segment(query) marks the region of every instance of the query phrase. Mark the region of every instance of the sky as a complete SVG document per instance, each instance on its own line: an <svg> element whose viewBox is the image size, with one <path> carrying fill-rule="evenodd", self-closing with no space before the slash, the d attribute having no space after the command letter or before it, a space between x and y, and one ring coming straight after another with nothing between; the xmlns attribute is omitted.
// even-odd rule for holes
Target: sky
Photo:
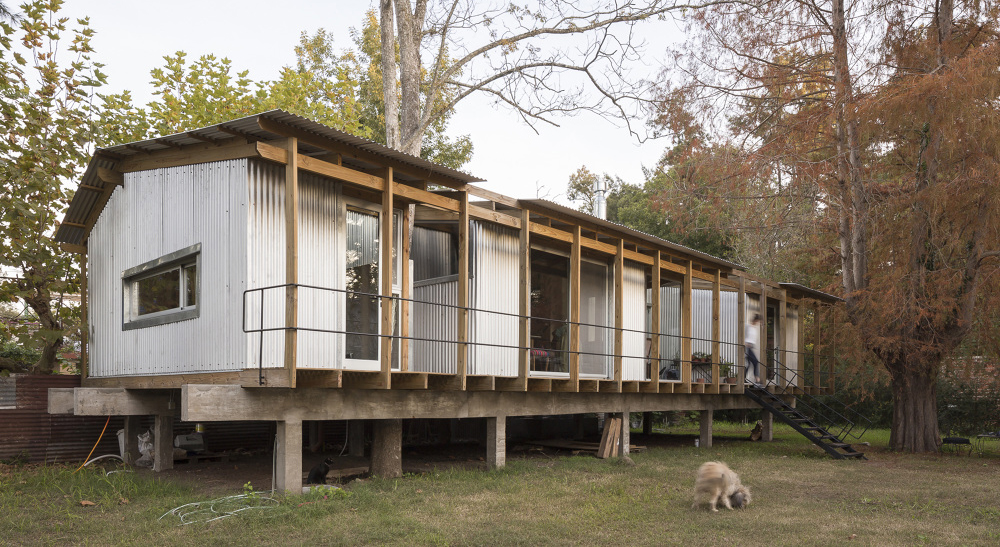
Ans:
<svg viewBox="0 0 1000 547"><path fill-rule="evenodd" d="M232 59L235 70L249 70L253 80L276 79L282 66L294 64L294 48L302 31L313 34L321 27L333 33L335 46L339 49L351 47L350 27L360 27L365 12L373 4L368 0L284 0L280 2L253 0L174 0L167 3L144 0L67 0L61 13L72 18L88 17L94 31L95 60L104 64L109 83L102 93L130 90L136 103L143 104L152 99L149 71L163 65L163 57L184 49L192 60L209 53ZM639 143L623 126L587 113L555 120L561 127L539 125L537 134L510 110L494 105L483 97L472 96L459 103L449 126L449 135L469 134L475 147L473 159L462 169L487 181L479 185L515 198L543 197L566 203L564 195L569 176L584 164L592 172L622 177L627 182L642 184L642 166L653 167L667 145L663 140ZM643 28L650 68L655 66L667 43L678 33L673 22L653 22Z"/></svg>

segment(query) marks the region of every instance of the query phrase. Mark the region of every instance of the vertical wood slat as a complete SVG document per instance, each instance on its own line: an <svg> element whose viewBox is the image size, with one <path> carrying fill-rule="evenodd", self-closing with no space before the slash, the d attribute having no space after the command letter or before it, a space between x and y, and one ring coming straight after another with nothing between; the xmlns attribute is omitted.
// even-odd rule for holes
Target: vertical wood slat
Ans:
<svg viewBox="0 0 1000 547"><path fill-rule="evenodd" d="M758 380L761 384L765 384L770 375L768 368L768 356L770 353L770 349L767 344L768 311L767 304L767 286L762 282L759 283L760 289L759 295L761 323L758 327L758 341L757 356L760 364L759 367L760 376Z"/></svg>
<svg viewBox="0 0 1000 547"><path fill-rule="evenodd" d="M775 328L775 336L780 338L778 341L779 350L778 354L779 356L778 360L780 364L776 366L776 374L780 369L781 375L775 379L776 384L784 387L787 382L787 372L788 364L787 359L788 337L788 328L787 307L786 292L782 289L779 293L779 305L778 318L780 321L780 328Z"/></svg>
<svg viewBox="0 0 1000 547"><path fill-rule="evenodd" d="M614 380L620 390L622 381L623 347L624 297L623 293L624 287L624 240L618 240L615 261L614 275L615 293L615 326L614 349Z"/></svg>
<svg viewBox="0 0 1000 547"><path fill-rule="evenodd" d="M711 345L712 357L712 378L713 392L718 393L721 380L721 368L720 364L721 360L720 342L721 336L720 311L721 291L721 271L716 270L713 281L712 290L712 341Z"/></svg>
<svg viewBox="0 0 1000 547"><path fill-rule="evenodd" d="M298 303L298 241L299 219L299 200L297 138L289 137L286 142L288 160L285 166L285 256L286 262L285 275L286 281L285 324L284 367L288 374L288 386L294 388L296 384Z"/></svg>
<svg viewBox="0 0 1000 547"><path fill-rule="evenodd" d="M743 393L745 389L746 373L745 339L746 311L746 292L745 279L742 275L739 280L739 284L737 306L737 342L738 346L736 358L737 368L737 393Z"/></svg>
<svg viewBox="0 0 1000 547"><path fill-rule="evenodd" d="M820 320L821 320L820 309L818 303L814 303L813 308L814 335L813 350L813 387L816 388L817 394L821 386L821 369L819 349L821 341Z"/></svg>
<svg viewBox="0 0 1000 547"><path fill-rule="evenodd" d="M392 167L386 167L383 185L380 236L380 278L381 307L380 368L378 388L387 389L391 388L392 348L392 287L393 263L392 252L394 231L393 224L394 173Z"/></svg>
<svg viewBox="0 0 1000 547"><path fill-rule="evenodd" d="M410 223L412 219L410 206L405 206L403 210L402 225L402 235L400 243L401 248L400 253L401 272L400 276L401 294L399 321L400 321L399 331L401 337L399 341L400 371L410 371L410 342L408 338L410 334L410 319L411 305L408 299L412 298L410 289L411 285L410 278L411 274L409 265L410 259L412 232Z"/></svg>
<svg viewBox="0 0 1000 547"><path fill-rule="evenodd" d="M515 387L517 391L526 391L531 360L530 355L530 323L529 316L531 311L530 294L530 211L522 208L520 217L521 221L521 229L519 235L519 290L518 297L519 329L519 362L517 382Z"/></svg>
<svg viewBox="0 0 1000 547"><path fill-rule="evenodd" d="M88 295L89 288L88 281L88 272L87 265L89 256L85 254L81 256L81 273L82 277L81 298L81 379L87 379L89 374L89 333L90 329L89 324Z"/></svg>
<svg viewBox="0 0 1000 547"><path fill-rule="evenodd" d="M800 303L796 306L797 326L796 370L795 383L797 387L804 388L805 374L805 311L804 300L800 300Z"/></svg>
<svg viewBox="0 0 1000 547"><path fill-rule="evenodd" d="M660 334L662 329L661 320L661 294L662 272L661 253L654 250L651 287L651 336L649 354L650 368L649 375L654 387L650 391L655 393L659 391L660 376L659 378L660 362L661 338Z"/></svg>
<svg viewBox="0 0 1000 547"><path fill-rule="evenodd" d="M693 282L693 261L687 260L685 264L685 272L682 284L681 307L681 380L680 388L682 392L690 392L692 379L692 368L691 364L692 358L692 318Z"/></svg>
<svg viewBox="0 0 1000 547"><path fill-rule="evenodd" d="M570 348L569 361L570 391L578 391L579 387L580 339L580 324L581 284L581 226L574 226L570 262L570 323L569 334Z"/></svg>
<svg viewBox="0 0 1000 547"><path fill-rule="evenodd" d="M468 360L468 319L469 293L469 233L470 227L468 201L468 193L462 192L460 198L459 205L458 248L458 266L457 323L458 332L457 357L457 374L460 385L459 389L465 390Z"/></svg>

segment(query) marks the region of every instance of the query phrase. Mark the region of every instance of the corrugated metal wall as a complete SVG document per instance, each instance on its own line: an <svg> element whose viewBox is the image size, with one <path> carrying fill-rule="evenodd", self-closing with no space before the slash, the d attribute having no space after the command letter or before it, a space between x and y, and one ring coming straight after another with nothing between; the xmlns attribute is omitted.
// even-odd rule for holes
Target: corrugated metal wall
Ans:
<svg viewBox="0 0 1000 547"><path fill-rule="evenodd" d="M457 338L457 314L455 308L433 305L426 302L457 305L457 275L447 278L414 283L413 298L416 302L412 305L412 330L414 338L421 338L426 340L414 340L411 370L423 372L455 373L457 369L457 351L455 342Z"/></svg>
<svg viewBox="0 0 1000 547"><path fill-rule="evenodd" d="M88 253L90 337L90 374L95 377L146 375L237 370L246 362L246 344L239 320L245 279L246 180L247 160L232 160L125 174L125 185L116 190L91 233ZM122 330L123 300L122 271L197 243L201 243L200 318L126 331Z"/></svg>
<svg viewBox="0 0 1000 547"><path fill-rule="evenodd" d="M451 233L415 226L412 233L411 252L411 257L414 267L412 279L418 281L457 274L456 255L456 250Z"/></svg>
<svg viewBox="0 0 1000 547"><path fill-rule="evenodd" d="M599 264L584 260L581 264L581 283L580 322L587 325L580 327L580 374L589 377L609 378L612 360L610 356L613 350L612 342L614 337L614 330L606 327L613 326L613 317L611 311L613 307L613 286L609 274L611 267L606 264Z"/></svg>
<svg viewBox="0 0 1000 547"><path fill-rule="evenodd" d="M470 248L474 250L471 268L472 278L470 282L470 306L478 310L470 314L470 341L514 347L470 346L469 374L505 376L516 376L518 372L518 317L487 313L491 311L518 314L519 233L512 229L472 220L470 228Z"/></svg>

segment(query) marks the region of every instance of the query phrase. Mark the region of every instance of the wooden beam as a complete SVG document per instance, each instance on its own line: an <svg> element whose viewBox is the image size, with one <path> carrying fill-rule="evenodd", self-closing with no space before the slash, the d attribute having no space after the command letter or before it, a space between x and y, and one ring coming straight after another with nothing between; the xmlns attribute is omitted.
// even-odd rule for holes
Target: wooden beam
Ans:
<svg viewBox="0 0 1000 547"><path fill-rule="evenodd" d="M787 303L785 297L785 291L781 289L780 293L778 317L780 318L780 328L775 328L775 337L780 336L779 345L779 357L780 369L776 367L776 373L779 369L781 373L780 377L776 378L776 383L785 388L787 380L787 371L788 364L787 360L788 338L787 333L788 329L787 308Z"/></svg>
<svg viewBox="0 0 1000 547"><path fill-rule="evenodd" d="M104 192L105 188L101 187L94 186L81 183L78 186L77 190L83 190L95 192L100 193Z"/></svg>
<svg viewBox="0 0 1000 547"><path fill-rule="evenodd" d="M493 211L482 207L470 205L469 208L470 217L491 222L512 228L519 229L521 225L521 221L519 218L500 212Z"/></svg>
<svg viewBox="0 0 1000 547"><path fill-rule="evenodd" d="M805 306L801 304L796 306L797 328L796 367L796 386L800 388L804 388L805 360Z"/></svg>
<svg viewBox="0 0 1000 547"><path fill-rule="evenodd" d="M380 235L380 285L381 325L380 330L381 336L379 340L380 348L380 363L379 386L383 389L388 389L392 387L392 326L393 320L392 279L394 267L393 258L393 241L395 232L393 224L393 215L394 211L393 202L393 168L386 168L383 183L385 190L382 194L382 201Z"/></svg>
<svg viewBox="0 0 1000 547"><path fill-rule="evenodd" d="M400 326L399 330L401 337L399 341L400 371L410 371L410 365L410 324L411 302L412 294L410 289L411 283L410 260L412 237L411 223L414 212L411 206L403 208L401 248L400 252L401 270L401 277L400 281L401 291L400 312L399 316Z"/></svg>
<svg viewBox="0 0 1000 547"><path fill-rule="evenodd" d="M720 344L721 332L720 302L721 298L721 273L716 269L712 292L712 342L711 346L712 356L712 384L714 388L714 392L718 394L718 387L721 382L721 348Z"/></svg>
<svg viewBox="0 0 1000 547"><path fill-rule="evenodd" d="M579 382L580 348L580 334L581 280L581 230L580 226L574 226L569 269L570 281L570 316L569 337L569 390L573 392L578 391Z"/></svg>
<svg viewBox="0 0 1000 547"><path fill-rule="evenodd" d="M299 196L297 157L297 140L294 137L287 139L286 146L291 160L286 164L285 177L285 267L286 296L285 321L284 367L288 375L288 386L294 388L296 384L298 297L298 258Z"/></svg>
<svg viewBox="0 0 1000 547"><path fill-rule="evenodd" d="M468 320L469 294L469 235L470 225L468 201L468 195L463 192L459 205L458 246L458 263L457 326L458 330L457 337L457 374L463 390L465 389L466 379L468 372Z"/></svg>
<svg viewBox="0 0 1000 547"><path fill-rule="evenodd" d="M87 246L83 245L77 245L66 243L60 243L60 249L67 252L85 255L87 254L88 250Z"/></svg>
<svg viewBox="0 0 1000 547"><path fill-rule="evenodd" d="M530 334L530 322L529 318L531 311L530 286L530 212L525 209L520 211L521 228L519 232L519 269L518 308L519 320L518 339L519 347L518 374L514 391L527 391L527 386L531 361L530 352L531 341Z"/></svg>
<svg viewBox="0 0 1000 547"><path fill-rule="evenodd" d="M499 203L511 207L521 209L520 203L516 199L470 184L468 184L465 189L472 195L490 200L495 203Z"/></svg>
<svg viewBox="0 0 1000 547"><path fill-rule="evenodd" d="M616 256L614 264L614 280L615 292L614 307L615 321L614 344L614 372L613 379L619 392L621 391L623 356L623 337L624 307L624 299L623 295L624 283L623 279L624 271L624 244L623 240L618 240L618 244Z"/></svg>
<svg viewBox="0 0 1000 547"><path fill-rule="evenodd" d="M451 187L464 187L466 182L441 175L433 171L422 169L402 161L393 159L383 155L366 151L360 148L350 147L312 132L306 131L290 125L263 117L257 117L257 123L261 129L286 137L294 136L303 142L319 147L332 152L354 157L367 162L384 167L392 167L396 173L403 174Z"/></svg>
<svg viewBox="0 0 1000 547"><path fill-rule="evenodd" d="M737 351L737 382L736 393L743 393L745 389L746 373L745 350L744 341L745 343L746 310L746 301L745 278L740 277L738 285L737 308L737 342L739 345Z"/></svg>
<svg viewBox="0 0 1000 547"><path fill-rule="evenodd" d="M126 173L153 169L188 165L259 156L255 144L249 144L241 142L234 142L223 145L217 145L206 143L186 146L179 150L168 150L147 154L143 154L139 157L126 159L117 166L116 171Z"/></svg>
<svg viewBox="0 0 1000 547"><path fill-rule="evenodd" d="M685 266L685 275L682 282L681 297L681 383L679 387L682 392L690 392L691 388L692 334L693 266L692 261L687 260Z"/></svg>
<svg viewBox="0 0 1000 547"><path fill-rule="evenodd" d="M814 336L813 349L813 371L814 377L812 386L818 390L822 387L821 382L821 373L819 349L821 342L820 317L821 319L819 303L813 302L813 309Z"/></svg>
<svg viewBox="0 0 1000 547"><path fill-rule="evenodd" d="M529 222L531 233L541 236L571 244L572 240L572 235L566 232L546 226L545 225L533 222Z"/></svg>

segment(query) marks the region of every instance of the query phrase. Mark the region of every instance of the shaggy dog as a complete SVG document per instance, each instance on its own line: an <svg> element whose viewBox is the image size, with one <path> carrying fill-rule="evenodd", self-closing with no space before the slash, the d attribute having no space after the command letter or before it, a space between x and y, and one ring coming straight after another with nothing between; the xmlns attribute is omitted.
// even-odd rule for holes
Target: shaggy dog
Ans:
<svg viewBox="0 0 1000 547"><path fill-rule="evenodd" d="M728 509L745 507L751 500L751 495L749 489L741 484L739 477L724 462L706 462L699 467L696 480L694 503L692 509L707 503L713 512L718 512L717 505L720 501Z"/></svg>

